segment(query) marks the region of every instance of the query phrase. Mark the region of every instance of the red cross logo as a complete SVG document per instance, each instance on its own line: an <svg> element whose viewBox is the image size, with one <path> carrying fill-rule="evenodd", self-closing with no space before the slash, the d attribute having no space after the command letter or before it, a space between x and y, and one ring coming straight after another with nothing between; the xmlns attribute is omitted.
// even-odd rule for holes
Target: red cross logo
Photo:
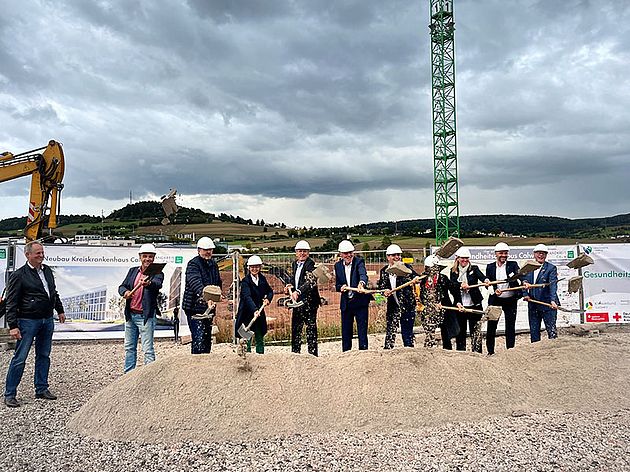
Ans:
<svg viewBox="0 0 630 472"><path fill-rule="evenodd" d="M614 314L613 319L615 319L615 321L620 322L621 318L622 317L618 314L620 313L615 313L615 316Z"/></svg>

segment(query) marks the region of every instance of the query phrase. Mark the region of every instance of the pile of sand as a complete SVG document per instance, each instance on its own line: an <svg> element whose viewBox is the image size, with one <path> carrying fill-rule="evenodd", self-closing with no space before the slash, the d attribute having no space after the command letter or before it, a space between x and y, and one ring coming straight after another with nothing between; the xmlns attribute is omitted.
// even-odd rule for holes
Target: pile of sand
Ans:
<svg viewBox="0 0 630 472"><path fill-rule="evenodd" d="M477 354L418 348L339 353L317 358L280 352L258 355L249 354L245 360L229 351L196 356L180 354L162 359L123 376L96 395L74 415L68 427L82 434L102 439L154 442L196 440L250 439L297 433L320 433L341 430L379 432L403 430L445 422L466 421L546 409L569 411L630 407L630 363L628 359L630 335L625 332L591 337L566 336L557 340L524 345L488 358Z"/></svg>

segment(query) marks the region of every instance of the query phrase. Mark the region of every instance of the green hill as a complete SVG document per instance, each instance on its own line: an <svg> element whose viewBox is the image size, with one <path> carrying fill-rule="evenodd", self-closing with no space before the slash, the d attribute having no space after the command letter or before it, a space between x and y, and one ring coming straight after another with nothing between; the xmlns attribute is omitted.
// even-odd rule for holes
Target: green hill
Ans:
<svg viewBox="0 0 630 472"><path fill-rule="evenodd" d="M103 218L89 215L59 215L56 233L68 238L80 234L100 234L111 237L158 238L174 241L191 239L192 235L209 234L237 244L250 244L256 247L282 248L291 247L295 238L314 238L318 241L326 241L320 248L331 249L348 234L361 237L363 244L378 245L384 236L420 241L429 241L434 238L434 219L421 219L368 223L354 226L309 228L287 228L284 223L267 224L262 220L255 221L224 213L216 214L193 208L181 207L168 226L159 224L164 216L160 202L144 201L126 205ZM612 217L573 219L557 217L526 215L477 215L460 217L461 238L502 238L517 237L591 241L617 239L628 240L630 233L630 214L617 215ZM0 221L0 236L20 236L27 218L6 218Z"/></svg>

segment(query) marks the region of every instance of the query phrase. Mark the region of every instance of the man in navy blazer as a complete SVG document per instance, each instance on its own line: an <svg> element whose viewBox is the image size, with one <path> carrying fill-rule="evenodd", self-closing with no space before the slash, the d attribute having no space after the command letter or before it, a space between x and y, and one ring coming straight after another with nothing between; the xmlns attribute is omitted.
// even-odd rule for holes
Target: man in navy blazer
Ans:
<svg viewBox="0 0 630 472"><path fill-rule="evenodd" d="M163 283L164 274L160 273L150 277L145 276L144 272L154 260L156 253L154 244L143 244L139 250L140 266L130 268L123 282L119 287L119 294L126 300L124 313L125 317L125 338L124 342L125 356L124 373L128 372L136 368L137 356L137 342L140 337L143 352L145 365L155 360L155 354L153 340L158 308L157 297ZM140 287L134 290L136 286Z"/></svg>
<svg viewBox="0 0 630 472"><path fill-rule="evenodd" d="M502 242L496 244L494 249L495 253L496 261L487 265L486 270L486 282L498 280L506 280L513 279L507 282L495 285L494 293L489 296L488 305L497 306L501 306L505 316L505 329L506 349L514 348L516 338L515 329L517 310L517 304L518 300L521 296L521 290L507 291L502 290L509 287L520 287L520 279L516 277L520 269L519 264L515 261L507 261L510 248L506 243ZM496 333L498 320L493 321L489 320L487 324L487 331L486 344L488 355L494 354Z"/></svg>
<svg viewBox="0 0 630 472"><path fill-rule="evenodd" d="M342 292L340 304L341 316L342 344L342 352L352 349L353 323L356 318L359 345L359 350L367 350L368 346L368 307L372 296L348 290L347 287L359 288L367 286L368 278L364 260L354 256L354 247L350 241L344 240L339 244L338 248L341 258L334 266L335 272L336 290Z"/></svg>
<svg viewBox="0 0 630 472"><path fill-rule="evenodd" d="M528 302L528 313L531 342L538 342L541 338L540 334L541 324L543 320L549 339L553 339L557 338L556 320L557 320L557 306L560 305L557 293L557 283L558 279L556 266L546 261L548 250L547 246L543 244L539 244L534 247L533 253L534 258L538 263L542 264L540 268L533 272L528 273L524 279L524 287L526 288L524 300ZM529 301L531 299L551 304L553 308L542 305ZM543 287L535 287L529 288L530 284L549 284Z"/></svg>

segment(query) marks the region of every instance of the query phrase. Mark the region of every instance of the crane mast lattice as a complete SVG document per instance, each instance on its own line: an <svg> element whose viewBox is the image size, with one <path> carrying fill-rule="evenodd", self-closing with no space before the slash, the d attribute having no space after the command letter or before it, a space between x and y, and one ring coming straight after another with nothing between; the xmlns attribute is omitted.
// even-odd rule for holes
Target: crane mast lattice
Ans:
<svg viewBox="0 0 630 472"><path fill-rule="evenodd" d="M456 128L455 79L455 64L453 0L430 0L430 23L432 82L433 159L434 165L435 223L436 244L440 244L451 236L459 236L459 217L458 194Z"/></svg>

